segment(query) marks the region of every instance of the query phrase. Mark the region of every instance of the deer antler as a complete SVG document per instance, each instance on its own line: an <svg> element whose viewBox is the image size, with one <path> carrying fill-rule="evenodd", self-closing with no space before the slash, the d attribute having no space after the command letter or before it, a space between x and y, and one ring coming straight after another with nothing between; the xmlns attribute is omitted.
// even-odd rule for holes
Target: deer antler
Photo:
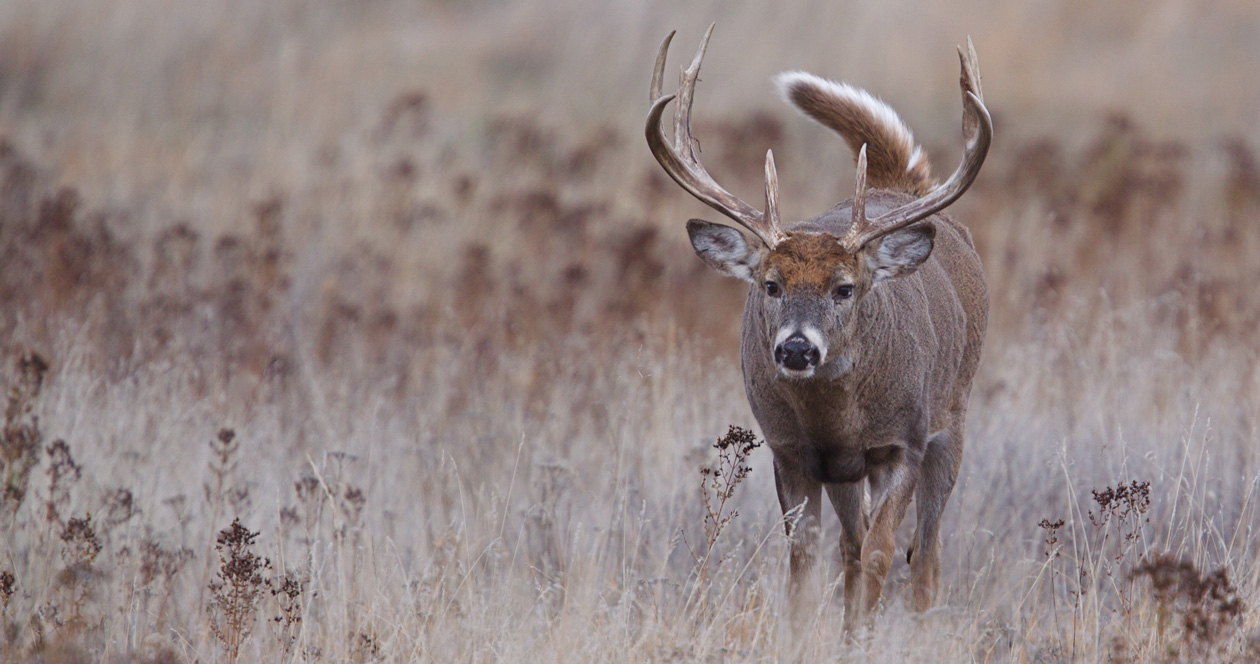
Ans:
<svg viewBox="0 0 1260 664"><path fill-rule="evenodd" d="M698 199L737 222L755 235L771 249L786 237L779 227L777 208L777 176L771 151L766 154L766 213L757 210L718 185L700 163L697 144L691 132L690 123L694 91L701 63L714 25L710 25L690 66L681 72L678 95L662 96L664 70L668 48L675 33L671 32L662 43L657 56L650 92L652 103L646 124L646 137L652 153L672 179ZM674 119L674 145L670 145L665 136L661 121L665 107L677 97Z"/></svg>
<svg viewBox="0 0 1260 664"><path fill-rule="evenodd" d="M959 198L973 182L987 154L992 139L992 121L984 104L977 58L972 40L968 38L966 50L959 46L961 69L960 82L964 107L962 127L965 143L964 156L959 166L946 182L924 196L873 219L865 218L865 191L866 169L865 146L861 149L858 160L857 187L853 207L853 223L841 241L846 250L855 253L874 240L915 223L947 207Z"/></svg>

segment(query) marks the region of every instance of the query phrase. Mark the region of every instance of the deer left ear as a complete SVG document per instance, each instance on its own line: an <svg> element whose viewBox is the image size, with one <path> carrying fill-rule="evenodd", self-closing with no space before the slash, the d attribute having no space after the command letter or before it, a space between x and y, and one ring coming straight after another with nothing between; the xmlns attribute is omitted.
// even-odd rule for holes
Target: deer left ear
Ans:
<svg viewBox="0 0 1260 664"><path fill-rule="evenodd" d="M921 223L890 233L866 246L862 251L866 262L873 274L873 282L876 283L911 274L929 257L933 248L936 231L933 223Z"/></svg>

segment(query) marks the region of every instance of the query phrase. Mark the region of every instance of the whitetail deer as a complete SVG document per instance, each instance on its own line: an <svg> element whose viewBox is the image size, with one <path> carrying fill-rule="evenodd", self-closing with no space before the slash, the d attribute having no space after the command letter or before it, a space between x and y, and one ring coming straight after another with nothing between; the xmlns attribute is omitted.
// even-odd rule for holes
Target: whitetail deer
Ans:
<svg viewBox="0 0 1260 664"><path fill-rule="evenodd" d="M861 89L793 71L776 78L784 97L811 118L841 134L856 154L856 194L813 219L784 225L777 210L778 183L772 152L766 152L764 213L719 187L701 164L690 124L695 83L712 29L710 25L690 66L681 72L678 95L661 95L665 61L672 32L659 47L645 132L653 155L680 186L755 235L755 244L734 228L694 219L686 225L695 251L710 268L751 283L742 319L742 365L747 397L772 451L778 497L784 513L801 508L800 519L787 525L790 542L790 595L797 610L818 598L818 582L809 575L816 554L821 491L824 487L842 525L845 625L851 629L877 608L894 552L894 534L913 497L917 505L917 529L906 553L911 569L914 610L922 612L933 604L940 568L939 521L960 468L968 399L987 325L988 293L981 265L967 228L941 212L965 192L978 173L991 142L992 124L984 103L974 46L960 50L965 150L961 164L944 184L934 187L927 160L896 112ZM670 100L676 100L673 146L666 139L660 121Z"/></svg>

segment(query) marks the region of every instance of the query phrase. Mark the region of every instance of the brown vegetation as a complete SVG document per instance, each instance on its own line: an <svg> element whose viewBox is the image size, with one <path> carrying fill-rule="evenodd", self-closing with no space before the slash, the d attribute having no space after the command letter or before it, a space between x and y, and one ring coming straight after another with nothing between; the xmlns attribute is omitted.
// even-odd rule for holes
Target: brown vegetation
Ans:
<svg viewBox="0 0 1260 664"><path fill-rule="evenodd" d="M1252 72L1213 48L1251 48L1259 13L1250 3L1224 2L1189 16L1174 3L1062 3L949 18L944 4L921 11L893 44L862 36L850 52L836 33L870 33L903 9L807 3L797 13L731 6L684 16L621 2L616 26L573 3L380 3L169 3L144 16L127 3L13 3L0 10L0 385L7 393L0 447L0 661L763 661L855 655L873 661L1245 661L1256 656L1260 432L1260 185ZM850 78L889 98L932 147L956 145L957 97L942 71L926 71L970 31L983 60L997 137L982 175L956 212L972 229L992 288L992 323L971 406L969 447L944 523L940 607L919 621L904 610L907 565L893 565L884 615L867 639L843 643L838 604L825 605L809 638L793 640L781 621L787 550L765 450L749 450L742 483L716 512L695 489L700 469L715 466L710 443L732 424L751 426L735 357L742 288L710 274L690 253L682 223L702 210L659 174L642 140L644 72L660 37L674 26L691 41L716 17L715 44L747 41L746 61L715 59L697 131L731 191L759 193L764 149L778 154L785 217L822 210L852 188L844 147L775 104L765 75L794 66Z"/></svg>

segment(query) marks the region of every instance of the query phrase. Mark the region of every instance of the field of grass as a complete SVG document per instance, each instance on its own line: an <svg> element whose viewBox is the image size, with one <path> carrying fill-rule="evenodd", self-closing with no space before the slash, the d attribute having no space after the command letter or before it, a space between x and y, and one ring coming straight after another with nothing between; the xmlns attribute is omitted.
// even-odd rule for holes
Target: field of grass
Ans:
<svg viewBox="0 0 1260 664"><path fill-rule="evenodd" d="M199 2L19 0L0 4L0 387L6 394L0 445L0 662L1143 662L1258 661L1260 652L1260 290L1260 81L1260 5L1137 0L979 4L887 2L700 3L497 0ZM717 519L739 512L715 534L701 470L721 465L713 445L732 425L756 431L740 381L737 334L744 287L711 273L690 252L684 220L716 216L675 186L653 161L641 136L652 57L671 28L680 62L710 21L718 22L697 97L695 129L716 179L750 201L759 197L764 150L776 150L785 218L810 217L851 193L853 170L845 145L779 103L768 80L778 70L804 69L866 87L901 111L941 172L952 170L961 149L955 44L974 37L997 135L980 179L950 211L972 229L990 284L993 317L972 398L964 468L944 518L940 607L920 617L907 610L909 568L898 555L874 629L847 643L836 597L806 626L786 621L787 546L764 445ZM838 523L823 510L827 578L838 582ZM897 540L908 543L914 508Z"/></svg>

